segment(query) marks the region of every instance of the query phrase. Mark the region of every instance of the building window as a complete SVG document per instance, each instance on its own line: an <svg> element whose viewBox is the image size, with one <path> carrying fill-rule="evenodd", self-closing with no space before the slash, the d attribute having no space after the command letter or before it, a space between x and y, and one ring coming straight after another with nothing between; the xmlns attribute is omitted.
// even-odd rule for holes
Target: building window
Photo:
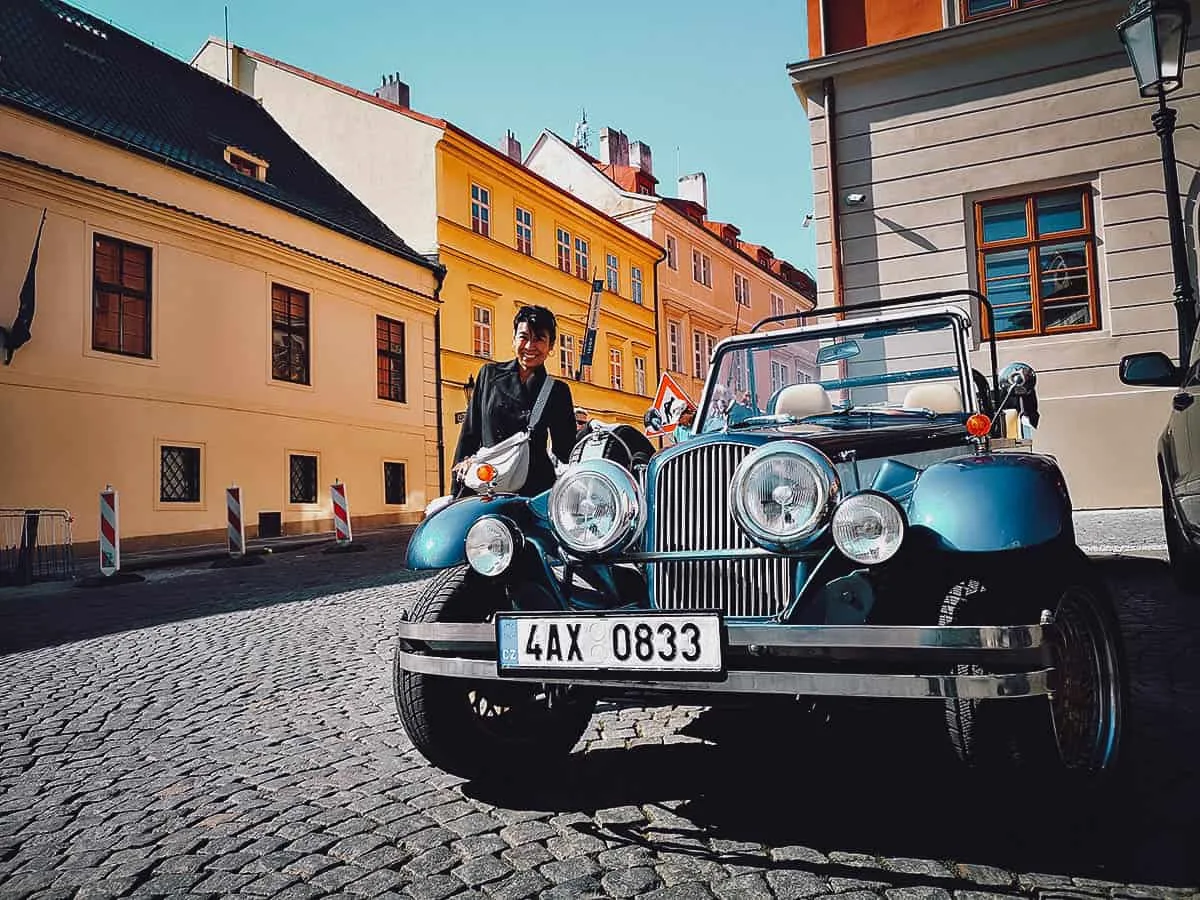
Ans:
<svg viewBox="0 0 1200 900"><path fill-rule="evenodd" d="M646 384L646 358L641 356L635 356L634 360L635 372L635 390L638 395L645 395L647 391Z"/></svg>
<svg viewBox="0 0 1200 900"><path fill-rule="evenodd" d="M606 285L608 290L615 294L619 294L619 264L617 256L613 254L606 254Z"/></svg>
<svg viewBox="0 0 1200 900"><path fill-rule="evenodd" d="M676 238L672 235L668 234L666 237L666 261L669 268L678 271L678 250Z"/></svg>
<svg viewBox="0 0 1200 900"><path fill-rule="evenodd" d="M198 503L201 499L201 452L199 447L184 447L161 445L160 450L160 501L164 503Z"/></svg>
<svg viewBox="0 0 1200 900"><path fill-rule="evenodd" d="M306 385L310 383L309 323L309 297L307 293L276 284L272 284L272 377L277 380Z"/></svg>
<svg viewBox="0 0 1200 900"><path fill-rule="evenodd" d="M779 295L772 292L770 295L770 307L772 316L782 315L786 313L784 298Z"/></svg>
<svg viewBox="0 0 1200 900"><path fill-rule="evenodd" d="M1099 327L1095 240L1089 188L1082 186L1015 198L975 203L975 221L979 271L983 292L993 304L997 337L1002 338L1092 330Z"/></svg>
<svg viewBox="0 0 1200 900"><path fill-rule="evenodd" d="M734 272L735 303L744 307L749 307L751 304L750 281L745 275Z"/></svg>
<svg viewBox="0 0 1200 900"><path fill-rule="evenodd" d="M787 368L786 364L778 361L771 361L771 387L772 393L779 391L787 384Z"/></svg>
<svg viewBox="0 0 1200 900"><path fill-rule="evenodd" d="M560 371L563 377L574 378L576 366L575 341L572 335L564 334L560 336Z"/></svg>
<svg viewBox="0 0 1200 900"><path fill-rule="evenodd" d="M245 151L228 145L224 152L225 161L235 170L246 177L265 182L268 166L267 162Z"/></svg>
<svg viewBox="0 0 1200 900"><path fill-rule="evenodd" d="M317 503L318 468L318 461L316 456L293 454L289 454L289 497L291 503Z"/></svg>
<svg viewBox="0 0 1200 900"><path fill-rule="evenodd" d="M576 237L574 242L575 250L574 264L575 275L580 278L585 280L589 280L589 246L587 240L582 238Z"/></svg>
<svg viewBox="0 0 1200 900"><path fill-rule="evenodd" d="M526 255L532 255L533 239L532 212L517 206L515 214L516 222L516 249Z"/></svg>
<svg viewBox="0 0 1200 900"><path fill-rule="evenodd" d="M671 371L682 371L681 366L681 350L682 328L680 323L675 321L668 321L668 366Z"/></svg>
<svg viewBox="0 0 1200 900"><path fill-rule="evenodd" d="M151 249L117 239L96 235L94 242L94 281L92 335L92 349L145 358L151 357L150 317L151 311Z"/></svg>
<svg viewBox="0 0 1200 900"><path fill-rule="evenodd" d="M711 288L711 262L709 257L705 254L700 253L698 250L693 249L692 254L693 276L694 281Z"/></svg>
<svg viewBox="0 0 1200 900"><path fill-rule="evenodd" d="M486 237L490 236L490 191L476 184L471 184L471 226L473 231Z"/></svg>
<svg viewBox="0 0 1200 900"><path fill-rule="evenodd" d="M563 271L569 273L571 272L571 236L569 232L560 228L556 230L557 256L557 260L558 268Z"/></svg>
<svg viewBox="0 0 1200 900"><path fill-rule="evenodd" d="M623 390L623 351L614 348L610 350L610 376L611 386L616 390Z"/></svg>
<svg viewBox="0 0 1200 900"><path fill-rule="evenodd" d="M695 329L693 335L694 369L694 373L697 378L705 378L715 348L716 340L715 336Z"/></svg>
<svg viewBox="0 0 1200 900"><path fill-rule="evenodd" d="M407 502L406 493L406 477L405 464L400 462L384 462L384 482L385 504L390 505L402 505Z"/></svg>
<svg viewBox="0 0 1200 900"><path fill-rule="evenodd" d="M378 398L398 402L406 402L405 355L405 327L404 323L377 315L377 368Z"/></svg>
<svg viewBox="0 0 1200 900"><path fill-rule="evenodd" d="M1005 13L1028 7L1043 5L1051 0L960 0L960 12L962 21L969 21Z"/></svg>
<svg viewBox="0 0 1200 900"><path fill-rule="evenodd" d="M637 266L631 266L631 296L632 300L635 304L642 305L644 301L643 292L643 277L641 268Z"/></svg>
<svg viewBox="0 0 1200 900"><path fill-rule="evenodd" d="M475 305L473 309L473 351L476 356L490 359L492 355L492 311L486 307Z"/></svg>

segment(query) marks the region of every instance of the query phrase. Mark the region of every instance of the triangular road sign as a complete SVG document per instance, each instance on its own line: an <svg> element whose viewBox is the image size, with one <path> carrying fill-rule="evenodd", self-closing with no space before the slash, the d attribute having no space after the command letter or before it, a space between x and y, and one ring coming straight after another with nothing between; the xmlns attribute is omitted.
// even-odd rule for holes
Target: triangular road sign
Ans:
<svg viewBox="0 0 1200 900"><path fill-rule="evenodd" d="M656 427L647 427L645 432L648 437L660 436L672 433L678 424L680 417L686 408L694 405L681 386L670 373L664 372L660 379L653 408L661 424Z"/></svg>

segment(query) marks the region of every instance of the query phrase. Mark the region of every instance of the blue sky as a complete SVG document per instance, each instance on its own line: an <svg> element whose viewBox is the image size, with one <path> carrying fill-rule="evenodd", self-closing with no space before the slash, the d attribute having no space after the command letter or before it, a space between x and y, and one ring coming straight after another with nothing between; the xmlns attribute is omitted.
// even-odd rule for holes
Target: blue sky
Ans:
<svg viewBox="0 0 1200 900"><path fill-rule="evenodd" d="M804 0L761 0L749 5L711 0L647 0L634 4L567 4L545 0L451 0L439 3L302 0L228 0L230 37L234 42L363 90L374 91L384 73L398 73L410 85L413 109L449 120L495 146L511 128L527 153L543 127L570 139L583 107L591 128L592 151L598 154L600 128L608 125L650 145L661 193L674 197L676 175L703 170L707 176L710 218L739 225L744 240L764 244L799 267L815 272L814 230L801 226L812 205L811 154L807 121L786 75L786 65L808 56ZM222 35L226 0L86 0L75 5L187 61L209 34Z"/></svg>

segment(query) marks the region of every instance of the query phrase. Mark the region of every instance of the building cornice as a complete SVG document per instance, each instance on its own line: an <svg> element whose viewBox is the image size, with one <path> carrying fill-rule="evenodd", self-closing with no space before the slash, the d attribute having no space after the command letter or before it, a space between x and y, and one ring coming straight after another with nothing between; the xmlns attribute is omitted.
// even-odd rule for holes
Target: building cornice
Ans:
<svg viewBox="0 0 1200 900"><path fill-rule="evenodd" d="M351 282L355 287L394 303L398 291L413 309L432 315L440 301L434 296L281 240L137 193L0 150L0 183L7 183L18 189L35 192L105 211L123 213L143 223L165 228L226 247L234 247L280 263L296 265L296 256L306 259L312 272L333 281ZM430 271L408 262L424 274Z"/></svg>
<svg viewBox="0 0 1200 900"><path fill-rule="evenodd" d="M789 64L786 69L797 90L825 79L882 67L911 64L926 56L968 50L1044 31L1047 25L1061 27L1077 25L1094 19L1111 25L1114 51L1121 49L1115 26L1128 8L1127 0L1059 0L1057 2L944 28L921 35Z"/></svg>

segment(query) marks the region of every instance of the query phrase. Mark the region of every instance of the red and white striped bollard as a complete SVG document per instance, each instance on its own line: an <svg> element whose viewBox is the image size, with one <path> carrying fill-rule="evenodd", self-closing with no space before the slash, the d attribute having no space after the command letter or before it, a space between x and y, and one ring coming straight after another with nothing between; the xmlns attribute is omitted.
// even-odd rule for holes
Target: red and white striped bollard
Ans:
<svg viewBox="0 0 1200 900"><path fill-rule="evenodd" d="M100 558L99 569L104 576L111 577L120 570L119 497L117 491L109 483L104 491L100 492L100 528L99 532Z"/></svg>
<svg viewBox="0 0 1200 900"><path fill-rule="evenodd" d="M231 559L245 556L246 543L244 519L242 513L241 490L239 486L234 485L226 488L227 510L227 543Z"/></svg>
<svg viewBox="0 0 1200 900"><path fill-rule="evenodd" d="M333 515L335 527L335 540L338 545L348 545L353 541L346 486L336 479L331 488L331 494L333 509Z"/></svg>

